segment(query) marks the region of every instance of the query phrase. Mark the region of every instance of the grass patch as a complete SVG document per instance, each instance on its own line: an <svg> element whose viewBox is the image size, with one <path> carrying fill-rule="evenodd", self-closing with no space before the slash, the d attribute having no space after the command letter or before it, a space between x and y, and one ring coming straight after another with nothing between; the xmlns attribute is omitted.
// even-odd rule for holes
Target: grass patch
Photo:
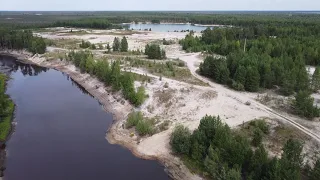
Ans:
<svg viewBox="0 0 320 180"><path fill-rule="evenodd" d="M142 136L151 135L164 131L169 129L169 124L170 126L171 122L167 120L159 124L160 121L155 118L147 118L143 117L142 113L138 111L129 113L125 126L127 129L131 128L135 128L136 131L138 135Z"/></svg>
<svg viewBox="0 0 320 180"><path fill-rule="evenodd" d="M208 86L209 85L199 80L192 75L190 71L185 65L183 61L179 60L170 60L166 61L162 60L148 60L129 58L124 59L128 62L131 67L143 68L147 70L150 73L159 76L161 76L177 80L186 82L191 84L204 86Z"/></svg>
<svg viewBox="0 0 320 180"><path fill-rule="evenodd" d="M127 72L131 74L135 81L138 81L143 83L146 82L150 83L151 82L153 78L146 75L138 74L131 72Z"/></svg>
<svg viewBox="0 0 320 180"><path fill-rule="evenodd" d="M43 55L45 56L47 60L55 60L57 59L62 60L64 59L66 55L65 52L55 51L51 52L47 52Z"/></svg>
<svg viewBox="0 0 320 180"><path fill-rule="evenodd" d="M79 43L81 43L81 40L77 39L62 38L60 39L45 39L45 41L48 46L52 46L60 48L69 49L79 49Z"/></svg>
<svg viewBox="0 0 320 180"><path fill-rule="evenodd" d="M13 117L14 109L14 102L13 104L12 100L9 100L8 106L7 109L6 114L2 119L0 122L0 141L5 141L7 137L10 132L11 128L11 122Z"/></svg>

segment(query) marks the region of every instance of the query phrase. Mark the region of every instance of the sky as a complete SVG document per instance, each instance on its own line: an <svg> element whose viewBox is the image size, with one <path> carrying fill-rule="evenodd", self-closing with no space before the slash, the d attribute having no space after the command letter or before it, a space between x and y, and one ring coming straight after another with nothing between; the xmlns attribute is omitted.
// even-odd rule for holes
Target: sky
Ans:
<svg viewBox="0 0 320 180"><path fill-rule="evenodd" d="M103 11L126 10L141 10L145 11L162 10L204 10L211 11L218 10L320 10L320 0L0 0L0 10L15 11L87 11Z"/></svg>

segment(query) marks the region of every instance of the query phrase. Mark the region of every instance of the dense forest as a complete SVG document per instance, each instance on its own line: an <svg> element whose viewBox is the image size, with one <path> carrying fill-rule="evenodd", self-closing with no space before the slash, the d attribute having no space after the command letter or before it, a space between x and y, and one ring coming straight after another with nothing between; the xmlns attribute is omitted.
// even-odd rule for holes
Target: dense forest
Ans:
<svg viewBox="0 0 320 180"><path fill-rule="evenodd" d="M84 19L73 20L67 21L69 20L62 21L58 21L52 24L51 26L54 27L68 27L83 28L102 29L121 29L122 27L121 25L117 25L110 23L107 19L101 18L82 18Z"/></svg>
<svg viewBox="0 0 320 180"><path fill-rule="evenodd" d="M129 73L121 73L120 61L114 61L109 65L108 61L100 60L97 61L93 59L93 55L88 51L82 51L76 52L72 51L67 55L67 60L73 62L75 66L80 68L81 71L94 75L102 82L103 82L108 86L112 86L113 90L116 91L122 90L124 97L136 106L140 106L144 102L146 94L145 95L145 90L143 86L141 86L136 90L134 86L134 80L133 76Z"/></svg>
<svg viewBox="0 0 320 180"><path fill-rule="evenodd" d="M276 157L270 159L266 150L261 140L261 134L269 132L268 126L263 121L258 123L255 127L255 132L250 143L250 138L238 134L232 131L228 125L223 123L219 117L206 116L201 119L199 127L193 133L188 129L182 126L177 126L171 135L170 144L174 153L180 156L195 170L201 171L203 176L214 179L233 180L272 180L281 180L285 179L296 180L304 179L317 180L320 176L320 158L315 164L313 170L310 166L303 163L303 155L302 151L303 147L302 143L296 140L289 139L284 145L282 154L280 159Z"/></svg>
<svg viewBox="0 0 320 180"><path fill-rule="evenodd" d="M42 54L45 52L46 48L46 44L43 38L34 36L31 31L25 30L19 30L1 29L0 27L0 48L3 49L12 49L19 50L26 49L31 52L35 54L36 53Z"/></svg>

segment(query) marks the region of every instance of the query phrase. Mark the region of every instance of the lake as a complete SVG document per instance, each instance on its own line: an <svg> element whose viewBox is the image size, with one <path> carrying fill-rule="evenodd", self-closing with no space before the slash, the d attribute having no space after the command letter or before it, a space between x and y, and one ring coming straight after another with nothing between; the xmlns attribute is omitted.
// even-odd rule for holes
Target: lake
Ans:
<svg viewBox="0 0 320 180"><path fill-rule="evenodd" d="M1 67L2 71L7 71L12 79L8 83L7 92L16 104L15 120L17 124L14 132L6 145L7 151L6 168L4 175L4 180L104 180L108 179L127 180L137 180L142 179L165 180L169 178L165 172L163 166L156 161L143 160L136 157L128 150L118 145L113 145L109 144L105 137L107 128L112 125L112 116L103 110L100 104L66 75L56 70L43 68L36 66L26 65L15 61L10 57L0 56ZM8 72L8 66L12 71Z"/></svg>
<svg viewBox="0 0 320 180"><path fill-rule="evenodd" d="M179 32L183 30L192 30L196 32L200 32L204 30L209 27L201 26L197 26L189 24L129 24L129 29L140 30L150 29L150 27L152 31L159 32L168 32L179 31ZM212 27L209 28L213 28L213 25Z"/></svg>

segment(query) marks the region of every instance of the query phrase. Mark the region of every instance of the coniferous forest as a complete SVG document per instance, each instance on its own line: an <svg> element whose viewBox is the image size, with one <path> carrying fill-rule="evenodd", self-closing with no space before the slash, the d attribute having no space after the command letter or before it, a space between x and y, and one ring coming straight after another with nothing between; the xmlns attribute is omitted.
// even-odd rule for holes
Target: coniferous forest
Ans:
<svg viewBox="0 0 320 180"><path fill-rule="evenodd" d="M317 160L313 168L303 162L304 155L302 151L303 145L300 141L296 140L290 139L283 145L283 151L280 158L269 158L268 153L261 141L261 135L258 139L255 132L251 142L248 137L243 136L232 131L229 126L221 121L220 117L206 116L201 119L199 127L193 132L182 126L177 126L171 135L170 144L174 153L178 155L194 170L196 169L200 173L209 179L236 180L282 180L286 179L294 180L307 179L314 180L319 179L320 171L320 159ZM262 134L269 134L268 125L261 123L254 128Z"/></svg>
<svg viewBox="0 0 320 180"><path fill-rule="evenodd" d="M35 54L37 53L42 54L45 52L46 48L46 44L43 38L34 36L30 30L7 29L1 29L0 27L0 48L3 49L10 49L19 50L26 49L31 52Z"/></svg>

